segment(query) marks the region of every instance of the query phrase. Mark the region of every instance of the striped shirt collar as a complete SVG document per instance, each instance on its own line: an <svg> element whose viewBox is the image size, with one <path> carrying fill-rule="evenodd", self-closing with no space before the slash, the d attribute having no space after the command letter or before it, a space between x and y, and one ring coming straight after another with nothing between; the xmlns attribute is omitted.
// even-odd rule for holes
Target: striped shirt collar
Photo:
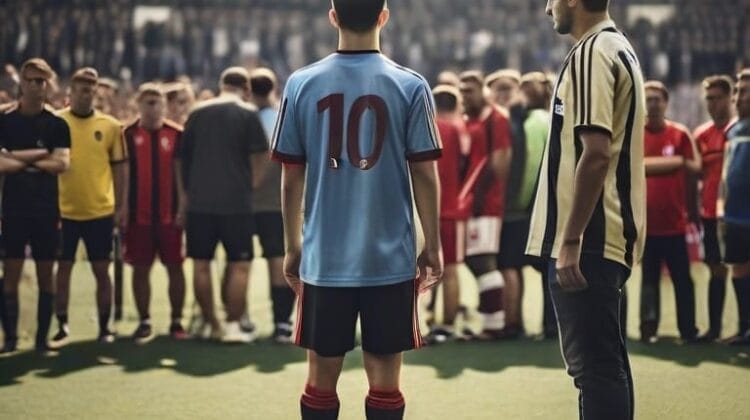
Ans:
<svg viewBox="0 0 750 420"><path fill-rule="evenodd" d="M605 29L612 28L616 28L615 22L611 19L605 19L588 30L576 43L576 47L585 41L589 36L599 32Z"/></svg>

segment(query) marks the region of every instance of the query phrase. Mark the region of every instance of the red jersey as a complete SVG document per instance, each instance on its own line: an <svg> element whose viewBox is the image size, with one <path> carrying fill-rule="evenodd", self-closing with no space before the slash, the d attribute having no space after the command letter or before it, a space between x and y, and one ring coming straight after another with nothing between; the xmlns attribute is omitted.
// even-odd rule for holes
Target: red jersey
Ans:
<svg viewBox="0 0 750 420"><path fill-rule="evenodd" d="M471 145L469 157L469 174L485 161L489 165L491 161L490 157L491 153L500 150L508 150L511 146L511 131L508 119L497 107L489 106L476 118L467 118L466 123L471 140ZM496 216L500 217L504 216L505 198L505 181L494 179L484 198L484 202L480 216ZM475 197L481 182L481 178L473 190ZM488 134L492 137L488 141Z"/></svg>
<svg viewBox="0 0 750 420"><path fill-rule="evenodd" d="M182 127L170 121L166 121L160 129L154 131L150 131L140 126L138 120L125 129L125 137L130 158L129 215L131 223L142 225L172 224L177 210L178 201L176 181L174 175L174 160L179 149L182 133Z"/></svg>
<svg viewBox="0 0 750 420"><path fill-rule="evenodd" d="M707 122L695 130L695 137L698 149L702 157L702 185L701 196L702 206L701 213L702 217L709 219L717 219L717 202L723 167L724 154L726 139L725 131L726 126L721 127L717 126L712 122Z"/></svg>
<svg viewBox="0 0 750 420"><path fill-rule="evenodd" d="M687 226L686 175L684 168L666 175L652 176L647 177L647 234L660 236L684 234ZM662 130L655 132L646 127L645 131L644 144L646 157L660 157L681 156L688 160L694 159L689 132L683 126L666 120L666 125Z"/></svg>
<svg viewBox="0 0 750 420"><path fill-rule="evenodd" d="M462 143L466 141L465 138L468 134L462 121L456 119L446 118L437 118L437 125L443 147L441 158L437 161L441 190L441 211L440 218L454 220L461 219L462 217L459 210L458 197L461 185L461 162L465 155L462 151Z"/></svg>

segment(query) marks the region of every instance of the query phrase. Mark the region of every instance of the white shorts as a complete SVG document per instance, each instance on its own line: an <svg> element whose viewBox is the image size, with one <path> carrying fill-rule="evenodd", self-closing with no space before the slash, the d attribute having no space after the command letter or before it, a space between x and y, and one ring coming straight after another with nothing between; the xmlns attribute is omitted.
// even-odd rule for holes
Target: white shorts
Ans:
<svg viewBox="0 0 750 420"><path fill-rule="evenodd" d="M493 255L498 253L500 248L500 240L502 221L501 217L489 216L479 216L481 217L471 218L466 222L466 256L489 255Z"/></svg>

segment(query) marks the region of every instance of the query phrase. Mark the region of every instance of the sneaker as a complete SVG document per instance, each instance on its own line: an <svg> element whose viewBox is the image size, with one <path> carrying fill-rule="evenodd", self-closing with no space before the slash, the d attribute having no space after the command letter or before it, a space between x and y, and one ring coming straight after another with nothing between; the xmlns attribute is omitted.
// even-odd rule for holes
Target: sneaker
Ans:
<svg viewBox="0 0 750 420"><path fill-rule="evenodd" d="M70 339L69 334L69 328L67 324L62 324L58 331L49 343L49 347L52 349L59 349L63 347L68 344Z"/></svg>
<svg viewBox="0 0 750 420"><path fill-rule="evenodd" d="M292 343L292 339L293 331L291 323L277 323L274 329L272 337L273 341L280 344L288 344Z"/></svg>
<svg viewBox="0 0 750 420"><path fill-rule="evenodd" d="M223 335L220 340L225 343L231 343L236 344L249 343L253 341L255 337L253 333L249 333L242 330L239 322L235 321L231 322L227 322L225 326L225 330Z"/></svg>
<svg viewBox="0 0 750 420"><path fill-rule="evenodd" d="M702 343L711 343L716 342L719 338L719 334L713 331L708 330L705 334L698 336L697 338L697 342Z"/></svg>
<svg viewBox="0 0 750 420"><path fill-rule="evenodd" d="M641 342L648 344L655 344L658 340L657 332L658 330L658 325L656 321L642 321L640 326L641 338Z"/></svg>
<svg viewBox="0 0 750 420"><path fill-rule="evenodd" d="M116 338L115 334L108 330L101 331L97 339L98 342L104 344L110 344L115 342Z"/></svg>
<svg viewBox="0 0 750 420"><path fill-rule="evenodd" d="M240 327L243 332L248 333L254 333L256 329L256 325L252 322L248 314L246 313L240 318L239 323Z"/></svg>
<svg viewBox="0 0 750 420"><path fill-rule="evenodd" d="M214 328L208 323L204 323L200 328L199 333L197 336L204 340L219 341L223 338L223 333L220 327Z"/></svg>
<svg viewBox="0 0 750 420"><path fill-rule="evenodd" d="M739 334L730 338L726 340L726 344L733 346L746 346L750 345L750 329L743 334Z"/></svg>
<svg viewBox="0 0 750 420"><path fill-rule="evenodd" d="M190 336L180 323L175 322L170 325L169 332L170 337L175 340L186 340L190 338Z"/></svg>
<svg viewBox="0 0 750 420"><path fill-rule="evenodd" d="M155 335L151 326L150 323L141 322L135 331L132 336L136 344L141 345L146 344L154 339Z"/></svg>
<svg viewBox="0 0 750 420"><path fill-rule="evenodd" d="M424 344L431 345L441 344L454 339L454 333L449 329L443 326L436 326L431 328L428 334L423 337Z"/></svg>
<svg viewBox="0 0 750 420"><path fill-rule="evenodd" d="M59 351L56 350L51 348L47 342L37 342L35 346L35 351L45 357L55 357L59 355Z"/></svg>
<svg viewBox="0 0 750 420"><path fill-rule="evenodd" d="M0 350L0 357L10 356L10 355L14 354L17 350L17 339L6 339L3 346Z"/></svg>

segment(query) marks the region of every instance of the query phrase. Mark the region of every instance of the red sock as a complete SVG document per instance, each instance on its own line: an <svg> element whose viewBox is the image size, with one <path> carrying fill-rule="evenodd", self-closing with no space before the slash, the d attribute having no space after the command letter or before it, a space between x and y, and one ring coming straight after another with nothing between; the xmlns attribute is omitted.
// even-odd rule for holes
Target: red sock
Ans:
<svg viewBox="0 0 750 420"><path fill-rule="evenodd" d="M322 391L308 384L305 389L300 401L302 417L304 419L334 419L338 418L339 402L336 392L332 392Z"/></svg>
<svg viewBox="0 0 750 420"><path fill-rule="evenodd" d="M404 405L405 407L404 397L398 389L390 391L379 390L375 389L370 389L370 391L365 399L365 407L368 409L374 409L380 411L401 411L403 414Z"/></svg>

